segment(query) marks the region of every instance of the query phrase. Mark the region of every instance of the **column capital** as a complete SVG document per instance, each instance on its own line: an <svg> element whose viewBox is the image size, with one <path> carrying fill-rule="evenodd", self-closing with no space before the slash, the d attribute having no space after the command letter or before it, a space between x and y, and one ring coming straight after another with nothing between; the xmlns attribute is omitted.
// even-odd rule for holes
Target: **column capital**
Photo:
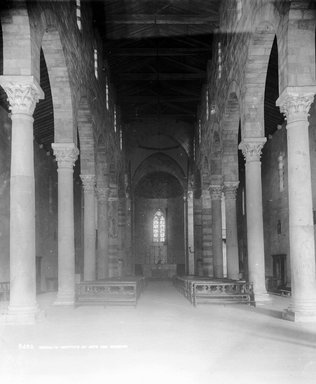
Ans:
<svg viewBox="0 0 316 384"><path fill-rule="evenodd" d="M239 181L227 181L225 182L224 183L224 189L225 197L226 199L230 199L235 200L236 198L236 193L239 185Z"/></svg>
<svg viewBox="0 0 316 384"><path fill-rule="evenodd" d="M190 188L187 192L187 199L189 200L193 200L194 194L193 190L191 189Z"/></svg>
<svg viewBox="0 0 316 384"><path fill-rule="evenodd" d="M88 192L88 193L96 191L95 190L95 175L81 174L80 177L81 178L84 192Z"/></svg>
<svg viewBox="0 0 316 384"><path fill-rule="evenodd" d="M239 145L239 149L242 150L246 162L250 162L259 161L262 153L262 149L266 141L266 137L255 137L253 138L244 138L240 144Z"/></svg>
<svg viewBox="0 0 316 384"><path fill-rule="evenodd" d="M103 186L98 186L96 187L97 197L100 202L106 202L108 200L109 194L109 187Z"/></svg>
<svg viewBox="0 0 316 384"><path fill-rule="evenodd" d="M211 197L212 200L221 200L222 196L223 187L222 184L210 184L209 189L209 190Z"/></svg>
<svg viewBox="0 0 316 384"><path fill-rule="evenodd" d="M44 98L44 93L39 85L33 76L0 76L0 84L5 91L7 95L10 106L10 109L13 115L16 114L24 114L32 116L34 112L36 104L39 100Z"/></svg>
<svg viewBox="0 0 316 384"><path fill-rule="evenodd" d="M287 87L276 101L276 105L280 107L280 111L284 114L287 121L289 123L296 121L304 120L307 121L309 114L310 107L314 99L314 95L316 94L316 86L305 86L301 87Z"/></svg>
<svg viewBox="0 0 316 384"><path fill-rule="evenodd" d="M73 168L78 157L79 153L79 151L77 147L76 147L74 143L52 143L52 148L58 164L58 168Z"/></svg>

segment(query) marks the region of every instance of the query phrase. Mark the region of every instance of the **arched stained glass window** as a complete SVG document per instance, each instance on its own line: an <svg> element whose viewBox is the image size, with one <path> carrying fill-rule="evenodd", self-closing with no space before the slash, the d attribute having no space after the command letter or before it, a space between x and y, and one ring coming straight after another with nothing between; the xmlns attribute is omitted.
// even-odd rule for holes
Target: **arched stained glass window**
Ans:
<svg viewBox="0 0 316 384"><path fill-rule="evenodd" d="M153 241L156 242L165 242L165 228L166 224L165 222L165 218L161 210L159 209L155 214L153 220Z"/></svg>

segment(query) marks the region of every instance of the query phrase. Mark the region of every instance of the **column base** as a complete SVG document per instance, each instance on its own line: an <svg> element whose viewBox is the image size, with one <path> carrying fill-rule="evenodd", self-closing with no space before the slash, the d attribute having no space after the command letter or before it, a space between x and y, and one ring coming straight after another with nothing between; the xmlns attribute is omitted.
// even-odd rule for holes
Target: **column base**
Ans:
<svg viewBox="0 0 316 384"><path fill-rule="evenodd" d="M254 301L256 306L264 305L265 304L270 301L271 301L271 299L270 295L266 292L254 292Z"/></svg>
<svg viewBox="0 0 316 384"><path fill-rule="evenodd" d="M74 306L75 302L75 295L72 293L64 293L58 292L57 297L54 303L54 305L59 306Z"/></svg>
<svg viewBox="0 0 316 384"><path fill-rule="evenodd" d="M299 310L296 311L292 309L286 309L282 314L282 318L285 320L296 322L316 322L316 309L312 311L313 310L305 310L307 311Z"/></svg>
<svg viewBox="0 0 316 384"><path fill-rule="evenodd" d="M45 316L45 312L39 309L37 305L35 306L11 306L9 305L8 309L4 316L4 323L7 325L33 325L39 321L43 320Z"/></svg>
<svg viewBox="0 0 316 384"><path fill-rule="evenodd" d="M312 299L309 301L305 301L291 302L289 308L285 310L282 314L283 319L295 322L316 322L316 299Z"/></svg>

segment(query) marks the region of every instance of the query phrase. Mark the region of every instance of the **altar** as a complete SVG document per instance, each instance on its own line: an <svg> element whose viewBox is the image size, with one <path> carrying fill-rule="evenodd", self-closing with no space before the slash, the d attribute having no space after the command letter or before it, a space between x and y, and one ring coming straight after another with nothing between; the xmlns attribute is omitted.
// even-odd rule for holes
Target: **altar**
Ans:
<svg viewBox="0 0 316 384"><path fill-rule="evenodd" d="M154 278L161 278L159 279L167 278L171 278L176 275L177 268L177 264L171 264L164 263L160 264L144 264L143 267L143 272L145 277Z"/></svg>

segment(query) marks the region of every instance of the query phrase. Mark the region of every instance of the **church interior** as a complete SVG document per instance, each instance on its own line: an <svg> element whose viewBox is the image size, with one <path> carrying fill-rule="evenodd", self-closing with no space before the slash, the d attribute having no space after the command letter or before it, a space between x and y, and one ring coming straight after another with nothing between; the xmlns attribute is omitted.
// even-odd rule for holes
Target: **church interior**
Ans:
<svg viewBox="0 0 316 384"><path fill-rule="evenodd" d="M79 382L104 378L113 383L202 383L209 382L226 383L314 383L316 375L316 238L316 2L307 0L2 0L0 6L0 377L6 383Z"/></svg>

